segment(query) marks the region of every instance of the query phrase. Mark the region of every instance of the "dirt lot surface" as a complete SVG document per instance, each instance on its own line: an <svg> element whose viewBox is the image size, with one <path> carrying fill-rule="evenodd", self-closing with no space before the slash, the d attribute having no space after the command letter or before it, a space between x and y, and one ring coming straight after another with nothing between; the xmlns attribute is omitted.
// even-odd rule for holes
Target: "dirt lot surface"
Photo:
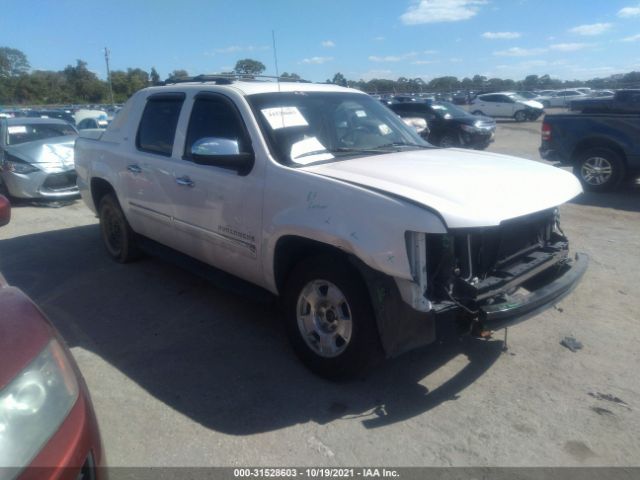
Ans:
<svg viewBox="0 0 640 480"><path fill-rule="evenodd" d="M91 390L110 465L254 465L524 466L639 465L640 457L640 189L630 184L617 193L581 196L561 208L563 226L575 249L591 256L589 271L574 293L549 310L509 330L508 351L503 352L503 331L489 341L452 338L389 362L363 380L335 385L311 375L295 358L287 343L274 306L218 287L163 260L151 257L130 265L114 264L103 251L95 218L80 201L57 209L17 204L11 225L0 230L0 269L11 283L25 290L41 306L68 341ZM507 121L498 124L497 139L489 150L538 160L540 122L520 124ZM574 353L559 343L565 336L575 336L585 347Z"/></svg>

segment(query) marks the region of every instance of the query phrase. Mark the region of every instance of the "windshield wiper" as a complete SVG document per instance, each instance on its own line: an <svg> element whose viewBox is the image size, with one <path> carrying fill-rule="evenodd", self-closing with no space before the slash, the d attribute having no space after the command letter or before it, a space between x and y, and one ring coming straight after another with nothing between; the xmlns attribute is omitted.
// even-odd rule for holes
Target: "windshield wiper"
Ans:
<svg viewBox="0 0 640 480"><path fill-rule="evenodd" d="M424 149L429 149L434 147L430 145L425 145L409 143L394 142L392 143L385 144L375 147L376 148L382 148L403 147L412 147Z"/></svg>
<svg viewBox="0 0 640 480"><path fill-rule="evenodd" d="M338 154L343 153L348 154L355 153L353 154L364 153L374 153L378 154L382 152L376 149L379 147L364 149L358 149L342 147L339 147L334 149L324 149L307 152L301 154L296 156L293 160L315 155L326 154L326 153L333 154Z"/></svg>

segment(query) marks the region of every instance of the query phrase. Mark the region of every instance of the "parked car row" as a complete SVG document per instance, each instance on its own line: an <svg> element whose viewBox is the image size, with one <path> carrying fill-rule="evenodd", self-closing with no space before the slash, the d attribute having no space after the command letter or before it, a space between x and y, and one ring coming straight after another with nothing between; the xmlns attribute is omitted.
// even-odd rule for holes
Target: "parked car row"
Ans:
<svg viewBox="0 0 640 480"><path fill-rule="evenodd" d="M6 110L0 113L0 118L21 118L25 117L32 118L47 118L63 120L70 124L75 126L78 130L93 129L105 129L120 109L122 107L114 106L103 108L97 108L94 106L83 106L85 107L73 108L43 109L30 109Z"/></svg>

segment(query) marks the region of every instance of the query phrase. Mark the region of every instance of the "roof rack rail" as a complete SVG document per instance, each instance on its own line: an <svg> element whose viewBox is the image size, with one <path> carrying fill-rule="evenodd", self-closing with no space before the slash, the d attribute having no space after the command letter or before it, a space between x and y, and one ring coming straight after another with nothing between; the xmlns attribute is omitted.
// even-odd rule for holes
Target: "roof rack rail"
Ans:
<svg viewBox="0 0 640 480"><path fill-rule="evenodd" d="M218 85L227 85L231 84L235 81L257 82L262 81L265 79L290 82L305 83L312 83L310 81L298 78L272 76L247 74L227 73L222 73L218 74L202 74L194 76L176 77L170 77L163 82L159 82L155 85L166 85L182 83L214 83Z"/></svg>

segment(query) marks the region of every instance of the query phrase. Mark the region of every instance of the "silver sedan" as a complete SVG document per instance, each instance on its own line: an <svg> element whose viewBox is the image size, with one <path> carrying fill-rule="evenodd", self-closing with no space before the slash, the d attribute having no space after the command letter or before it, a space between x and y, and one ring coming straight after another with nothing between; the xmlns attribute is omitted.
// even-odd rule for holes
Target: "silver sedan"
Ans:
<svg viewBox="0 0 640 480"><path fill-rule="evenodd" d="M77 196L79 192L77 188L73 148L78 132L72 125L61 120L46 118L11 118L0 120L0 178L2 186L10 196L18 198L38 198L61 199Z"/></svg>

